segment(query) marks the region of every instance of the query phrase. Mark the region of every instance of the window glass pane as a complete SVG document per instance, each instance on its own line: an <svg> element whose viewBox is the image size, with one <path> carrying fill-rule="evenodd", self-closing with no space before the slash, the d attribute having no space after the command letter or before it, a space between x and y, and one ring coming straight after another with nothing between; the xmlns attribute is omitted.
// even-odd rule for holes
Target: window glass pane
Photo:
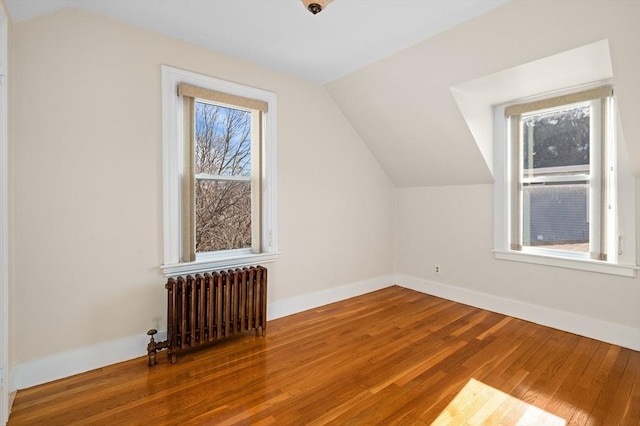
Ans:
<svg viewBox="0 0 640 426"><path fill-rule="evenodd" d="M589 147L590 107L588 102L561 109L539 113L522 115L523 169L525 177L571 174L578 173L589 174Z"/></svg>
<svg viewBox="0 0 640 426"><path fill-rule="evenodd" d="M195 213L196 253L245 248L251 248L251 182L239 182L208 180L197 180L195 191ZM195 151L195 174L201 173L222 176L251 176L251 112L234 109L197 101L195 105L195 128L196 132Z"/></svg>
<svg viewBox="0 0 640 426"><path fill-rule="evenodd" d="M196 101L195 106L195 129L196 133L195 154L195 173L205 173L213 175L220 175L251 176L251 113L249 112Z"/></svg>
<svg viewBox="0 0 640 426"><path fill-rule="evenodd" d="M522 217L523 221L523 246L537 247L546 249L565 250L583 252L589 252L589 204L588 200L589 186L587 182L573 182L573 183L534 185L524 184L522 201L523 205Z"/></svg>
<svg viewBox="0 0 640 426"><path fill-rule="evenodd" d="M203 180L197 180L196 185L196 252L199 253L211 251L247 248L251 247L251 182L238 182Z"/></svg>

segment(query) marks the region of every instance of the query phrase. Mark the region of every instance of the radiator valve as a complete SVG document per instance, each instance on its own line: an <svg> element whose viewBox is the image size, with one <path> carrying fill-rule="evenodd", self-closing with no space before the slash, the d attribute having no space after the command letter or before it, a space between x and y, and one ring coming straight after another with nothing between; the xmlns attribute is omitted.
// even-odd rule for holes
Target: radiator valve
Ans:
<svg viewBox="0 0 640 426"><path fill-rule="evenodd" d="M150 329L147 333L150 337L150 342L149 342L147 347L148 357L148 366L151 366L157 364L156 354L157 350L157 344L154 339L154 335L157 333L157 329Z"/></svg>
<svg viewBox="0 0 640 426"><path fill-rule="evenodd" d="M168 341L156 342L153 335L157 334L157 329L150 329L147 333L150 337L150 341L147 346L148 358L148 366L152 366L157 364L156 354L158 350L168 349Z"/></svg>

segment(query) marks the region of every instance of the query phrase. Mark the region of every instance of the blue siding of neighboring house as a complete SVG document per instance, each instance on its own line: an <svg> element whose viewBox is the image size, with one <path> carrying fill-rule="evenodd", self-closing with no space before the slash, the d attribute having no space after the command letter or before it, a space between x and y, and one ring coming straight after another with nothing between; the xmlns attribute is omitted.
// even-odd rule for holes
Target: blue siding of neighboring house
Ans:
<svg viewBox="0 0 640 426"><path fill-rule="evenodd" d="M525 189L524 199L525 213L528 205L531 213L529 223L530 245L539 245L559 243L580 243L589 241L588 202L588 185L556 185L530 186Z"/></svg>

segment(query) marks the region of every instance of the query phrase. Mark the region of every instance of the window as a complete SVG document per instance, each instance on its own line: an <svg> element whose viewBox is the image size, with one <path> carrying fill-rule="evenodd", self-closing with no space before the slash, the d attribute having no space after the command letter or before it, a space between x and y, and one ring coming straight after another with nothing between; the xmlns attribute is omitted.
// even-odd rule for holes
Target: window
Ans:
<svg viewBox="0 0 640 426"><path fill-rule="evenodd" d="M253 174L251 169L259 171L259 147L252 146L259 135L259 128L252 127L252 114L261 114L261 111L236 109L196 99L194 103L195 121L195 156L195 177L190 183L195 182L195 241L192 246L195 253L203 253L227 250L251 248L255 242L259 253L259 220L252 219L252 212L259 211L259 186L259 179L252 178L260 173ZM256 229L257 237L253 235L252 229Z"/></svg>
<svg viewBox="0 0 640 426"><path fill-rule="evenodd" d="M511 249L558 256L607 260L607 253L611 252L607 243L607 222L613 218L613 203L609 201L610 188L613 184L613 170L608 148L613 142L609 123L612 122L611 90L608 86L563 97L507 107L505 113L510 123L511 209Z"/></svg>
<svg viewBox="0 0 640 426"><path fill-rule="evenodd" d="M514 103L495 108L497 144L496 149L496 209L496 258L630 276L635 276L635 267L619 264L622 244L618 234L617 187L618 172L616 168L617 152L615 130L613 91L609 85L522 103ZM506 166L500 166L502 160Z"/></svg>
<svg viewBox="0 0 640 426"><path fill-rule="evenodd" d="M275 204L275 94L168 67L163 67L164 213L164 271L166 276L273 261L277 255Z"/></svg>
<svg viewBox="0 0 640 426"><path fill-rule="evenodd" d="M636 247L640 230L637 211L639 181L633 174L621 121L617 117L617 96L605 87L614 79L608 40L601 40L580 47L539 59L452 86L450 90L479 149L493 174L493 212L494 258L498 259L631 277L635 277L640 253ZM598 133L596 113L606 118L606 137L599 153L589 147L589 167L575 158L586 151L584 145L575 148L568 160L555 144L545 155L566 161L558 163L534 159L541 151L529 152L529 133L518 134L524 125L533 126L532 137L536 137L536 124L539 130L548 131L552 121L580 113L580 109L572 109L573 104L589 104L589 131ZM556 205L555 216L540 214L547 208L540 203L571 198L575 212L569 214ZM585 252L586 239L576 239L577 232L589 232L589 249ZM577 227L566 234L555 233L551 225L567 230L569 225ZM597 99L605 99L606 110L597 111ZM539 220L550 222L541 231ZM515 149L509 144L521 138ZM595 189L598 181L601 186L600 192ZM584 116L575 125L583 124ZM554 112L564 117L552 117Z"/></svg>

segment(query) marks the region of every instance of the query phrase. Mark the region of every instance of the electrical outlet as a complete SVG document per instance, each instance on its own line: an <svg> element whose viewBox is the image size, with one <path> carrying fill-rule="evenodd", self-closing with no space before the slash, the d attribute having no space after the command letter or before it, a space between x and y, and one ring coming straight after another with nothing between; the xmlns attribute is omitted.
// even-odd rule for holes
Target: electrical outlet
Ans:
<svg viewBox="0 0 640 426"><path fill-rule="evenodd" d="M441 270L440 265L436 264L434 266L434 270L436 274L440 274Z"/></svg>

